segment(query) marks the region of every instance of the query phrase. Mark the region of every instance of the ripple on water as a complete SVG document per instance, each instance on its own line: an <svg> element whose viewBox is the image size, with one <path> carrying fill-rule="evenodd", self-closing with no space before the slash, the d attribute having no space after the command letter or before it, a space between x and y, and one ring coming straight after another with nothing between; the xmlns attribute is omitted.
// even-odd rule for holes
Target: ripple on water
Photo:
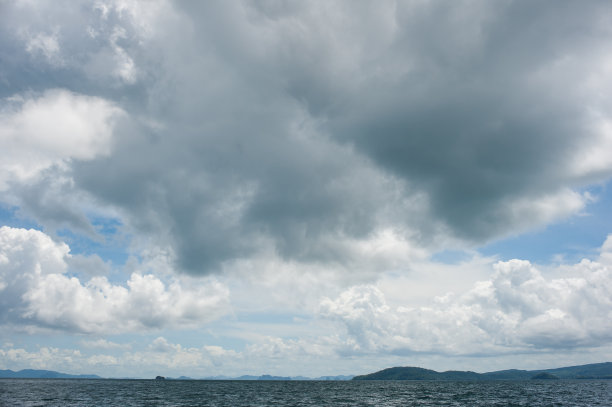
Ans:
<svg viewBox="0 0 612 407"><path fill-rule="evenodd" d="M525 381L459 382L360 381L356 382L272 381L176 381L132 380L35 379L0 379L0 406L44 406L78 406L82 407L106 405L125 406L256 406L379 406L383 407L406 406L524 406L534 407L555 406L612 406L612 381L600 381L594 380L541 382Z"/></svg>

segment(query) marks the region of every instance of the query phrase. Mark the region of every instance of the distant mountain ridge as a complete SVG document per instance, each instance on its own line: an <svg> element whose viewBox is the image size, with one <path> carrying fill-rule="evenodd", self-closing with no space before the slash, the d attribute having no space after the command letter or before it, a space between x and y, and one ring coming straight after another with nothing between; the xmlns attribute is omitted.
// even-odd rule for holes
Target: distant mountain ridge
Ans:
<svg viewBox="0 0 612 407"><path fill-rule="evenodd" d="M438 372L433 370L416 367L393 367L369 374L356 376L351 380L438 380L442 381L461 380L518 380L541 379L612 379L612 362L601 363L564 367L552 369L530 370L520 370L514 369L482 373L478 373L470 371L452 371Z"/></svg>
<svg viewBox="0 0 612 407"><path fill-rule="evenodd" d="M48 370L43 370L25 369L20 371L4 370L0 370L0 378L71 378L94 379L101 379L101 377L97 375L75 375L62 373Z"/></svg>
<svg viewBox="0 0 612 407"><path fill-rule="evenodd" d="M311 378L302 376L289 377L281 376L274 376L265 374L260 376L248 375L237 377L219 376L196 379L185 376L181 376L177 378L169 377L165 377L166 380L255 380L283 380L287 381L291 380L295 381L297 380L332 381L351 380L353 376L340 375L336 376L323 376L315 378ZM57 371L43 370L25 369L20 371L4 370L0 370L0 379L5 378L25 378L62 379L105 379L97 375L87 374L75 375L58 372ZM130 380L135 378L126 378Z"/></svg>
<svg viewBox="0 0 612 407"><path fill-rule="evenodd" d="M481 373L470 371L451 371L439 372L429 369L417 367L393 367L369 374L356 376L339 375L335 376L324 376L313 378L301 376L294 377L265 375L256 376L252 375L245 375L238 377L219 376L194 379L184 376L174 378L166 377L170 380L283 380L287 381L306 380L332 381L355 380L432 380L445 381L478 380L524 380L535 379L539 380L556 379L612 379L612 362L601 363L537 370L523 370L513 369ZM24 369L19 371L5 370L0 370L0 378L31 378L62 379L102 379L104 378L93 374L84 374L76 375L47 370Z"/></svg>

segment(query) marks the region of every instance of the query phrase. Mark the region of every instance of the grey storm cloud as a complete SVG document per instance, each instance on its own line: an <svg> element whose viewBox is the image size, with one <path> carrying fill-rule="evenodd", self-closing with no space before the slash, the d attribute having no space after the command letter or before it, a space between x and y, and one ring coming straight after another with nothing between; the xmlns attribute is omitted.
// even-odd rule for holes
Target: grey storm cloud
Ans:
<svg viewBox="0 0 612 407"><path fill-rule="evenodd" d="M103 98L126 113L115 123L110 153L67 160L74 194L85 194L100 207L113 207L135 234L174 251L179 268L197 274L219 269L226 261L250 257L268 249L291 261L341 262L351 253L341 242L367 239L380 230L392 228L416 246L437 250L446 242L472 246L580 211L586 200L573 190L610 177L612 164L597 155L609 136L601 132L610 117L606 64L610 48L612 8L605 2L460 1L456 2L286 2L264 1L109 4L97 3L63 7L51 2L34 14L24 5L3 3L0 81L6 85L3 96L38 94L52 88ZM57 211L26 203L29 195L21 194L23 205L43 224L66 223L68 209ZM57 202L48 190L46 202Z"/></svg>

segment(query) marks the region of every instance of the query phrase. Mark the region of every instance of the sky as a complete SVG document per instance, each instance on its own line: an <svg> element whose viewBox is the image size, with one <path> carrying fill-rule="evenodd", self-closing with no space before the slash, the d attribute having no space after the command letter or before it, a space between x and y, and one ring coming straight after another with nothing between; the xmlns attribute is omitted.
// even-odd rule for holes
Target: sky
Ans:
<svg viewBox="0 0 612 407"><path fill-rule="evenodd" d="M490 371L510 368L533 369L612 361L612 45L612 4L608 1L417 0L349 1L60 1L0 0L0 369L46 369L111 377L282 375L287 376L358 375L393 366Z"/></svg>

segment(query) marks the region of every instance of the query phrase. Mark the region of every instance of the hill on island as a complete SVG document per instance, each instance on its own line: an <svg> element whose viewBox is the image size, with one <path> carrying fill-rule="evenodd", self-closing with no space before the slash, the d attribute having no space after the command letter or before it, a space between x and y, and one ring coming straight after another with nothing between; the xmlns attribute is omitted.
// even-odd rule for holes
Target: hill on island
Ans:
<svg viewBox="0 0 612 407"><path fill-rule="evenodd" d="M440 380L445 381L468 380L527 380L532 379L536 380L557 379L612 379L612 362L601 363L539 370L520 370L514 369L482 373L478 373L470 371L452 371L438 372L433 370L416 367L395 367L389 368L370 374L356 376L351 380Z"/></svg>

